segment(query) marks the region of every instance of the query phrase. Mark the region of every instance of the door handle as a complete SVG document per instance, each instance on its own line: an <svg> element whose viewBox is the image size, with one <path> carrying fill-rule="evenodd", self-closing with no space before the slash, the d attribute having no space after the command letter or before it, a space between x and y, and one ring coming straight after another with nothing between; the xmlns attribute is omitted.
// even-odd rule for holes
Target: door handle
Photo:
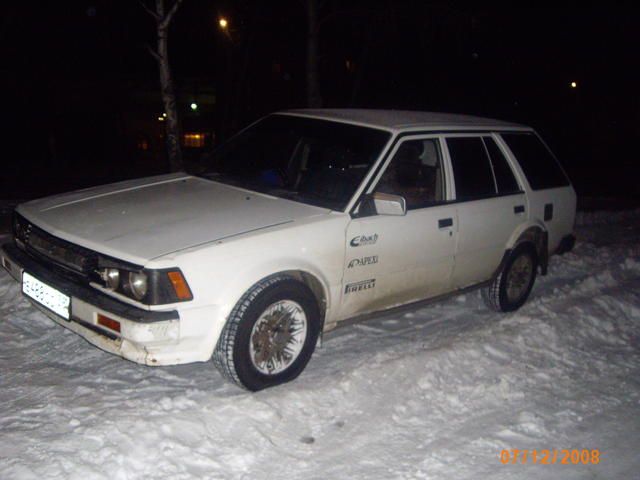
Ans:
<svg viewBox="0 0 640 480"><path fill-rule="evenodd" d="M517 205L515 206L514 207L514 214L521 214L525 212L525 206L523 205Z"/></svg>
<svg viewBox="0 0 640 480"><path fill-rule="evenodd" d="M454 226L453 225L453 219L451 218L447 218L443 219L439 219L438 221L438 225L439 229L441 229Z"/></svg>

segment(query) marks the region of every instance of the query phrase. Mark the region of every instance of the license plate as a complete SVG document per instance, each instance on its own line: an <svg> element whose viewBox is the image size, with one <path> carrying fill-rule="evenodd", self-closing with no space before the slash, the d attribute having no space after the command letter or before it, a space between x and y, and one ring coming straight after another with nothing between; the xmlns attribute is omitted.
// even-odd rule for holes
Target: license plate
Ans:
<svg viewBox="0 0 640 480"><path fill-rule="evenodd" d="M70 317L70 297L43 282L24 271L22 279L22 290L24 294L68 321Z"/></svg>

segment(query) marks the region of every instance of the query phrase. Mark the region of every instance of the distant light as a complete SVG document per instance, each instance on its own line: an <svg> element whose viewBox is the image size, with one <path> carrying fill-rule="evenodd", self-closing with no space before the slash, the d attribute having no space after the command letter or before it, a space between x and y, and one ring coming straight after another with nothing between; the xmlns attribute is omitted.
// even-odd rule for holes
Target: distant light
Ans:
<svg viewBox="0 0 640 480"><path fill-rule="evenodd" d="M190 148L201 148L205 146L206 139L204 133L198 132L191 132L183 134L183 146Z"/></svg>
<svg viewBox="0 0 640 480"><path fill-rule="evenodd" d="M194 111L198 109L198 107L197 103L193 102L190 104L190 108Z"/></svg>
<svg viewBox="0 0 640 480"><path fill-rule="evenodd" d="M346 59L345 62L345 67L348 72L353 73L356 71L356 64L351 60L350 59Z"/></svg>
<svg viewBox="0 0 640 480"><path fill-rule="evenodd" d="M158 116L158 121L162 121L161 122L165 120L164 116Z"/></svg>
<svg viewBox="0 0 640 480"><path fill-rule="evenodd" d="M570 83L570 87L573 88L577 88L577 82L573 81Z"/></svg>
<svg viewBox="0 0 640 480"><path fill-rule="evenodd" d="M225 29L229 28L228 27L228 21L226 18L222 17L218 19L218 21L220 28Z"/></svg>
<svg viewBox="0 0 640 480"><path fill-rule="evenodd" d="M167 116L166 112L161 115L165 118L167 117Z"/></svg>

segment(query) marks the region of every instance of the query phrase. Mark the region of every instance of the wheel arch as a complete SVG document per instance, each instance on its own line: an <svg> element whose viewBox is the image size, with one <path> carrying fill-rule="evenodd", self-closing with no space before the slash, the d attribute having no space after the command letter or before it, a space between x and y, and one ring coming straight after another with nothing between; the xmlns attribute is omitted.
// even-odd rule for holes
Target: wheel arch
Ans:
<svg viewBox="0 0 640 480"><path fill-rule="evenodd" d="M321 329L323 324L328 306L329 300L328 290L319 278L314 274L304 270L287 270L273 274L276 276L287 276L299 281L307 286L313 294L316 300L321 316Z"/></svg>
<svg viewBox="0 0 640 480"><path fill-rule="evenodd" d="M534 247L538 256L538 260L542 275L546 275L548 266L548 259L549 255L548 248L548 232L543 223L534 221L535 222L528 222L519 226L513 233L508 242L505 250L505 254L498 270L499 272L506 259L513 250L519 245L523 243L531 243Z"/></svg>
<svg viewBox="0 0 640 480"><path fill-rule="evenodd" d="M320 312L321 322L321 328L323 327L327 312L331 304L329 285L327 281L321 274L311 267L297 267L277 269L263 268L253 272L248 275L243 275L243 280L239 281L228 290L226 296L229 300L226 304L225 319L223 323L226 323L229 314L238 301L240 301L244 295L258 284L272 277L287 277L297 281L305 285L311 291L315 298Z"/></svg>

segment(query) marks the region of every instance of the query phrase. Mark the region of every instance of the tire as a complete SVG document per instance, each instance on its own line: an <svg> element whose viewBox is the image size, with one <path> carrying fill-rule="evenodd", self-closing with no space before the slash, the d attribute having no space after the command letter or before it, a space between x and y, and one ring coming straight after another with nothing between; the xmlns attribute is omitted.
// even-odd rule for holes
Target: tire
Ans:
<svg viewBox="0 0 640 480"><path fill-rule="evenodd" d="M534 285L538 267L538 257L535 247L530 243L522 243L515 248L509 256L500 272L489 286L482 289L481 293L485 304L490 308L499 312L508 312L517 310L525 303Z"/></svg>
<svg viewBox="0 0 640 480"><path fill-rule="evenodd" d="M222 332L213 355L213 362L222 375L239 386L251 391L256 391L293 380L304 370L315 348L320 328L320 312L314 295L307 286L289 277L283 276L273 276L254 285L238 302L232 311Z"/></svg>

